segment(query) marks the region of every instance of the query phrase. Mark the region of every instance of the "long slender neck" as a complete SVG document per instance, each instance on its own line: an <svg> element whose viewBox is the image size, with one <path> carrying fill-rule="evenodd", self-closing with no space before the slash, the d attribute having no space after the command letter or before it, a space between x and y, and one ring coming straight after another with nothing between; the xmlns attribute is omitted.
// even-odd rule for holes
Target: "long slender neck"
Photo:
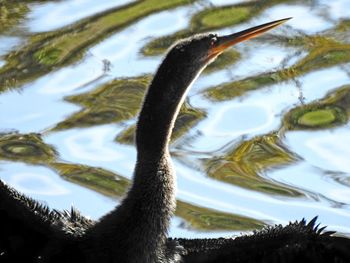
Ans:
<svg viewBox="0 0 350 263"><path fill-rule="evenodd" d="M137 126L136 142L137 148L137 161L134 173L134 180L127 196L119 207L100 220L95 229L95 233L105 239L109 236L114 247L122 244L123 251L115 251L115 258L122 261L124 253L129 262L156 262L164 256L164 250L169 224L175 209L175 191L176 181L168 149L169 142L174 123L184 99L187 89L199 73L200 69L184 67L177 62L175 69L169 60L165 59L159 68L147 92L139 118Z"/></svg>
<svg viewBox="0 0 350 263"><path fill-rule="evenodd" d="M140 113L137 126L136 143L139 161L147 159L148 160L157 160L168 151L168 146L174 124L188 88L191 82L190 75L185 80L182 73L175 69L167 71L163 69L164 65L161 65L149 88L144 100L142 109Z"/></svg>
<svg viewBox="0 0 350 263"><path fill-rule="evenodd" d="M159 241L165 242L170 221L175 209L175 199L176 177L173 169L169 151L169 144L174 124L189 87L201 70L183 67L177 62L175 67L166 58L159 68L148 90L144 100L142 109L139 116L136 135L137 159L137 163L135 169L134 181L128 197L132 198L133 194L148 198L136 201L144 204L151 212L147 214L150 224L154 227L149 234ZM154 222L159 222L158 226L154 225ZM149 235L147 239L152 239ZM151 227L144 225L144 227Z"/></svg>

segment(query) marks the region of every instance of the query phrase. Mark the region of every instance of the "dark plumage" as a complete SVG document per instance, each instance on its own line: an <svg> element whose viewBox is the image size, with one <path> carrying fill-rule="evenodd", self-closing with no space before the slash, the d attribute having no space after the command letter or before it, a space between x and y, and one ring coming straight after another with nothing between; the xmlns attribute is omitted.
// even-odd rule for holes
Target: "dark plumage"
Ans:
<svg viewBox="0 0 350 263"><path fill-rule="evenodd" d="M55 263L61 262L104 263L128 262L133 263L207 262L299 262L303 260L310 262L350 262L350 241L345 238L331 236L331 232L326 232L314 226L315 220L307 224L304 220L284 227L278 226L265 229L250 236L245 236L233 239L229 238L209 239L168 239L167 234L171 218L175 209L175 173L172 167L168 146L174 123L189 87L203 69L229 46L256 36L279 25L288 19L283 19L245 30L241 32L221 37L214 34L203 34L181 41L172 47L161 64L146 94L139 117L136 136L137 156L133 183L126 196L119 206L96 222L86 219L74 210L61 212L49 209L35 201L20 194L0 180L0 262L44 262Z"/></svg>
<svg viewBox="0 0 350 263"><path fill-rule="evenodd" d="M174 255L175 250L182 256L183 262L204 262L208 263L215 262L229 263L240 262L244 263L267 262L277 262L281 263L302 262L328 263L335 262L350 262L350 239L334 236L334 231L325 231L325 227L319 227L316 223L316 217L308 223L304 220L290 224L284 227L280 225L272 227L267 227L260 231L256 231L251 235L247 235L234 238L188 239L167 239L168 254ZM79 245L86 230L90 228L95 222L87 219L74 210L60 212L55 210L51 210L32 199L20 194L0 181L0 221L1 225L0 240L0 262L4 263L11 262L44 262L43 255L48 252L56 251L56 257L48 262L59 262L63 260L67 262L85 262L85 254Z"/></svg>
<svg viewBox="0 0 350 263"><path fill-rule="evenodd" d="M215 262L228 263L238 262L243 263L285 263L308 262L322 263L331 262L350 262L350 240L343 237L331 236L336 232L330 231L324 231L325 227L319 228L319 225L315 225L317 217L307 223L304 219L298 222L291 223L287 226L277 225L273 227L267 227L260 231L256 231L251 235L241 236L236 238L200 239L180 239L176 240L186 249L188 254L184 256L184 262L200 263L198 262L213 263Z"/></svg>
<svg viewBox="0 0 350 263"><path fill-rule="evenodd" d="M77 211L72 208L70 212L66 211L61 212L56 210L52 210L36 201L21 194L5 184L0 179L0 262L47 262L42 259L48 254L54 254L56 250L59 253L63 252L67 256L74 256L75 252L71 254L71 250L76 248L78 241L84 234L87 229L93 225L92 221L80 215ZM75 257L78 261L79 257Z"/></svg>

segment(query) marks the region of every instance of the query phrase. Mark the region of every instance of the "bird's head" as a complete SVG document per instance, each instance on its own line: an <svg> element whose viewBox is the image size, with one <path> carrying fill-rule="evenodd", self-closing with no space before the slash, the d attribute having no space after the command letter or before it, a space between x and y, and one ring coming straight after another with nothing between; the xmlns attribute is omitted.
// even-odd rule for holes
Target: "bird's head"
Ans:
<svg viewBox="0 0 350 263"><path fill-rule="evenodd" d="M282 24L291 18L286 18L257 26L235 33L229 35L219 36L217 34L209 33L196 35L178 42L171 48L168 54L172 59L174 61L179 61L178 65L185 66L187 65L196 68L202 68L211 62L228 48L240 42L256 37L269 30Z"/></svg>

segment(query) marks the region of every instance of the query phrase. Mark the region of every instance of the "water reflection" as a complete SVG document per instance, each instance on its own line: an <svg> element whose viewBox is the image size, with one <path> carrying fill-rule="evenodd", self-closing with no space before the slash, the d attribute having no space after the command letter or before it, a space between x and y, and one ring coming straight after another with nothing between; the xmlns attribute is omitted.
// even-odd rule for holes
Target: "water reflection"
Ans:
<svg viewBox="0 0 350 263"><path fill-rule="evenodd" d="M320 99L326 95L326 93L336 88L349 83L349 76L340 68L336 66L328 69L325 69L310 73L299 79L302 84L303 90L303 94L305 98L305 102L310 102L315 100Z"/></svg>
<svg viewBox="0 0 350 263"><path fill-rule="evenodd" d="M301 131L297 132L291 132L286 135L288 146L295 152L309 163L328 171L338 171L346 173L350 173L350 164L348 160L350 155L350 151L348 147L350 142L349 133L349 127L345 127L332 130L327 130L310 133Z"/></svg>
<svg viewBox="0 0 350 263"><path fill-rule="evenodd" d="M264 15L274 20L278 19L282 17L293 17L293 18L288 25L289 26L296 30L301 31L308 34L313 34L331 28L333 25L333 23L329 22L326 18L322 17L317 9L313 8L308 5L299 5L290 4L286 5L281 5L273 7L266 11Z"/></svg>
<svg viewBox="0 0 350 263"><path fill-rule="evenodd" d="M262 90L257 91L253 91L241 97L217 104L213 104L205 98L199 94L190 97L191 103L199 108L207 108L207 118L201 122L197 126L192 129L181 145L186 151L195 152L213 152L233 143L242 136L248 139L258 135L266 134L278 129L281 125L281 113L286 111L290 106L299 102L298 98L300 95L293 83L282 83L284 84L274 85ZM230 133L226 132L225 136L217 136L224 133L220 125L215 124L220 119L220 113L226 113L226 118L230 118L224 124L230 126ZM242 122L238 121L244 119L239 114L240 109L247 110L252 110L248 117L247 115ZM203 85L206 83L199 80L199 83L195 84L194 89L200 89L195 85ZM239 125L250 125L244 128ZM229 111L233 108L233 112ZM235 114L229 114L230 112Z"/></svg>
<svg viewBox="0 0 350 263"><path fill-rule="evenodd" d="M155 59L146 58L140 55L138 51L142 48L149 39L174 31L187 26L187 17L194 11L187 8L179 8L175 10L159 12L156 16L147 17L128 28L98 44L90 49L91 54L99 58L106 58L112 63L111 74L114 76L125 76L129 77L136 76L147 73L153 73L157 68L159 60ZM165 22L167 26L163 26Z"/></svg>
<svg viewBox="0 0 350 263"><path fill-rule="evenodd" d="M132 144L135 121L146 83L136 92L129 80L148 78L156 69L167 47L176 39L194 32L215 31L228 33L274 19L295 16L288 24L261 38L237 46L221 65L213 67L199 78L191 91L171 149L178 175L178 212L172 223L171 234L177 236L218 236L220 230L227 234L258 228L264 224L283 223L304 217L309 220L318 214L322 223L349 235L350 212L348 151L346 146L350 136L347 122L350 109L347 88L341 86L349 83L349 46L347 38L347 22L338 19L349 18L348 0L307 2L293 1L266 1L257 6L252 1L216 0L192 4L187 1L178 0L180 7L173 9L172 2L152 0L152 6L146 1L138 1L132 17L124 16L129 7L111 10L131 2L127 0L117 2L83 0L74 2L60 1L30 4L27 19L23 13L13 25L13 34L27 39L26 43L20 47L23 38L0 34L0 133L0 160L0 177L20 190L58 209L68 209L72 203L86 215L97 218L111 209L119 202L112 198L121 198L132 176L136 153ZM295 123L286 118L296 111ZM23 31L17 32L20 23L26 26ZM33 35L27 38L26 29ZM19 134L8 132L17 129ZM340 111L340 121L335 121ZM92 18L99 13L99 19Z"/></svg>
<svg viewBox="0 0 350 263"><path fill-rule="evenodd" d="M59 96L72 94L74 92L79 92L81 88L100 77L104 75L104 66L103 61L93 56L87 56L81 63L68 67L58 70L41 78L33 84L38 91L39 94L55 96L56 98Z"/></svg>
<svg viewBox="0 0 350 263"><path fill-rule="evenodd" d="M30 132L40 132L50 127L61 120L64 119L67 114L78 109L75 105L65 103L59 100L54 96L42 96L41 92L35 88L29 89L29 88L20 93L16 92L10 92L0 95L0 111L7 114L0 114L1 130L8 130L15 129L21 132L27 133Z"/></svg>
<svg viewBox="0 0 350 263"><path fill-rule="evenodd" d="M88 161L107 162L114 161L120 158L122 156L116 151L108 148L108 135L112 135L114 130L110 127L103 128L101 127L96 128L87 130L69 137L64 141L64 144L67 148L70 154L74 157L78 157L81 159Z"/></svg>
<svg viewBox="0 0 350 263"><path fill-rule="evenodd" d="M74 1L60 1L56 3L52 2L41 4L32 4L31 9L33 10L28 17L29 20L27 24L31 32L41 32L50 31L58 28L75 22L81 19L115 7L125 5L123 4L134 2L131 0L118 0L117 2L113 2L106 0L97 2L92 0L78 0Z"/></svg>
<svg viewBox="0 0 350 263"><path fill-rule="evenodd" d="M116 202L85 188L80 187L72 183L66 182L62 185L62 179L50 169L44 167L21 164L6 163L2 162L1 165L1 178L7 183L26 194L49 205L50 207L63 210L68 209L72 206L77 207L85 215L93 219L97 219L105 213L113 209Z"/></svg>
<svg viewBox="0 0 350 263"><path fill-rule="evenodd" d="M277 68L281 67L281 63L293 55L296 51L296 49L289 47L289 48L276 45L272 45L259 43L254 43L246 47L243 43L237 46L238 50L245 54L245 60L239 61L236 65L226 70L230 70L231 77L236 79L258 74L263 72L275 70ZM256 52L257 48L259 49L259 52ZM291 63L289 63L284 66L286 66ZM221 83L215 83L216 85Z"/></svg>
<svg viewBox="0 0 350 263"><path fill-rule="evenodd" d="M51 178L46 175L41 175L37 173L17 173L7 182L16 189L22 192L27 194L31 194L49 196L56 196L69 194L69 191L60 184L54 182Z"/></svg>
<svg viewBox="0 0 350 263"><path fill-rule="evenodd" d="M55 146L60 155L61 158L72 163L85 164L98 167L103 167L129 178L131 178L134 165L136 158L136 153L133 147L113 143L116 134L117 134L121 131L122 127L117 127L113 125L105 125L86 129L75 129L59 132L51 133L46 136L45 141Z"/></svg>
<svg viewBox="0 0 350 263"><path fill-rule="evenodd" d="M320 0L319 3L321 10L326 12L327 16L335 20L342 19L348 19L350 16L350 10L347 8L349 3L348 0L340 0L334 1Z"/></svg>
<svg viewBox="0 0 350 263"><path fill-rule="evenodd" d="M218 111L212 113L213 118L210 124L206 126L206 130L204 132L205 136L209 134L216 136L237 136L263 129L271 124L272 119L270 109L264 105L255 104L251 105L247 104L241 104L239 105L222 106ZM254 119L249 118L254 115ZM246 119L250 119L249 123ZM220 126L220 130L216 128Z"/></svg>
<svg viewBox="0 0 350 263"><path fill-rule="evenodd" d="M178 195L182 200L189 200L197 204L204 204L209 207L213 207L225 211L237 213L237 212L245 214L255 218L259 218L267 221L287 223L291 218L296 218L301 215L310 220L314 215L318 215L327 222L327 224L343 232L348 233L350 229L347 223L350 217L350 212L345 209L340 209L337 207L329 207L329 201L324 199L317 202L303 198L297 199L274 198L268 195L254 192L225 184L221 182L211 180L203 176L200 172L196 172L182 165L176 164L179 172L178 179L178 184L179 188ZM284 177L290 178L296 174L292 168L289 173L289 169L276 170L283 174L279 178L276 176L270 176L273 178L277 178L281 181L286 181ZM304 172L298 174L303 175L308 174Z"/></svg>
<svg viewBox="0 0 350 263"><path fill-rule="evenodd" d="M14 48L20 44L21 42L20 38L18 37L6 35L0 35L0 57L1 57L9 52Z"/></svg>

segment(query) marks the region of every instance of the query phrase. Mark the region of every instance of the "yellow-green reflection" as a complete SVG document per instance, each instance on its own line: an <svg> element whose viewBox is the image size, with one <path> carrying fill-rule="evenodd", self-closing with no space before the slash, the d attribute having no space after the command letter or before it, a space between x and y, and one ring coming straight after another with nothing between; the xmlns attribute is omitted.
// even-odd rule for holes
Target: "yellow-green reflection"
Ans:
<svg viewBox="0 0 350 263"><path fill-rule="evenodd" d="M46 165L54 169L65 179L96 191L108 196L120 198L125 195L130 184L129 180L121 176L102 168L91 167L85 165L71 164L59 162L55 162L56 155L54 150L49 146L44 143L38 135L34 134L18 135L20 134L7 134L0 137L0 158L8 160L21 161L28 163L38 163ZM254 229L262 227L264 223L254 219L246 217L217 211L189 204L178 200L176 215L185 219L190 226L196 229L205 230L243 230Z"/></svg>
<svg viewBox="0 0 350 263"><path fill-rule="evenodd" d="M229 50L220 55L214 62L208 65L205 69L203 73L205 74L210 73L227 68L228 66L233 64L238 61L241 57L240 53L235 50L231 49L232 50Z"/></svg>
<svg viewBox="0 0 350 263"><path fill-rule="evenodd" d="M82 105L84 108L56 125L52 130L58 130L67 129L75 127L87 127L100 124L105 124L129 119L135 117L139 109L147 86L150 80L150 76L139 77L126 79L117 79L101 86L96 89L89 92L72 96L66 98L67 101Z"/></svg>
<svg viewBox="0 0 350 263"><path fill-rule="evenodd" d="M277 4L291 1L289 0L271 0L269 1L254 1L238 4L219 7L214 7L206 9L194 15L191 19L189 29L181 30L170 35L160 37L152 40L142 48L142 53L147 56L159 55L169 48L176 40L194 35L194 33L198 33L216 30L230 26L233 26L247 21L260 13L269 7Z"/></svg>
<svg viewBox="0 0 350 263"><path fill-rule="evenodd" d="M68 65L80 59L84 51L90 46L100 41L112 33L122 29L144 17L153 13L183 5L190 4L194 0L174 0L170 1L156 0L145 0L131 3L127 5L113 9L108 10L99 14L81 20L62 29L46 33L42 33L34 35L28 40L27 44L20 49L10 53L5 58L7 63L0 69L0 92L6 90L19 86L26 82L31 81L59 67Z"/></svg>
<svg viewBox="0 0 350 263"><path fill-rule="evenodd" d="M79 184L108 196L123 196L126 192L129 185L128 179L116 174L102 168L90 167L90 166L74 164L62 163L53 163L49 165L54 168L62 177L69 181Z"/></svg>
<svg viewBox="0 0 350 263"><path fill-rule="evenodd" d="M200 28L209 29L220 28L229 26L237 24L245 21L252 16L252 5L244 5L240 6L238 5L236 6L230 6L214 9L208 9L194 16L192 20L192 23L195 28Z"/></svg>
<svg viewBox="0 0 350 263"><path fill-rule="evenodd" d="M21 161L29 163L47 163L55 159L57 155L55 149L51 146L44 143L40 135L35 133L26 134L12 133L7 134L0 134L0 159L6 160L17 161Z"/></svg>
<svg viewBox="0 0 350 263"><path fill-rule="evenodd" d="M309 104L296 107L291 110L285 115L284 120L284 128L289 130L302 129L320 129L329 128L344 124L347 122L350 115L350 86L346 85L339 88L331 92L324 98L315 102Z"/></svg>
<svg viewBox="0 0 350 263"><path fill-rule="evenodd" d="M307 73L321 69L326 68L345 63L350 62L350 44L340 42L328 36L315 35L317 36L305 36L285 41L286 44L297 46L302 46L302 48L308 52L307 56L288 68L261 74L249 77L236 81L224 83L207 89L206 94L210 99L219 101L228 100L241 95L249 91L256 90L260 88L280 82L294 79ZM336 30L336 28L327 33L330 34Z"/></svg>
<svg viewBox="0 0 350 263"><path fill-rule="evenodd" d="M129 180L121 176L101 168L96 168L83 165L60 163L52 163L51 165L63 178L111 197L120 198L125 195L130 184ZM192 228L200 230L248 230L260 228L265 224L258 220L238 215L221 212L187 203L182 201L177 201L177 206L176 215L186 220L186 223Z"/></svg>
<svg viewBox="0 0 350 263"><path fill-rule="evenodd" d="M350 20L341 20L338 24L335 30L336 32L343 33L349 32L350 28ZM342 34L341 36L343 36Z"/></svg>
<svg viewBox="0 0 350 263"><path fill-rule="evenodd" d="M167 1L155 0L136 1L136 2L95 15L56 31L32 35L24 46L6 56L6 65L0 69L0 92L35 79L61 67L69 65L79 60L86 49L119 30L152 13L193 2L186 0ZM296 47L308 52L308 55L288 68L272 72L252 76L242 80L217 86L207 91L207 95L214 100L224 100L239 96L250 90L292 79L312 71L350 62L350 50L345 33L349 31L350 20L343 20L335 28L317 36L304 36L295 38L281 37L273 39L278 43ZM276 134L268 134L240 144L232 150L219 158L204 162L209 175L223 181L264 193L288 196L301 196L298 191L264 178L264 171L292 163L296 159L283 145ZM0 134L0 159L47 165L53 168L64 178L109 196L120 197L126 193L129 181L121 176L101 168L58 162L55 150L43 142L39 134ZM58 130L76 127L86 127L125 120L135 117L150 77L141 76L131 79L118 79L88 93L68 97L67 101L82 105L84 109L58 124L54 129ZM176 40L193 34L235 25L249 20L270 6L284 1L272 1L250 1L243 4L208 9L193 16L190 25L191 29L179 31L172 35L162 37L151 42L142 49L145 55L159 55ZM345 86L338 89L320 101L292 109L284 118L284 127L288 129L316 129L333 127L347 122L350 109L349 87ZM258 228L264 223L253 219L221 212L178 201L177 215L183 218L194 228L204 230L241 230ZM0 33L13 28L28 10L27 5L18 1L0 1ZM185 105L182 109L175 127L174 137L178 138L205 116L205 112ZM233 49L222 55L206 69L207 73L224 68L240 59L240 54ZM134 125L129 127L116 137L119 143L132 143L134 134Z"/></svg>
<svg viewBox="0 0 350 263"><path fill-rule="evenodd" d="M294 189L267 179L263 175L264 172L270 169L290 164L296 160L296 157L285 148L277 134L269 134L262 136L256 137L250 140L242 142L233 149L233 150L218 158L205 161L205 165L207 173L210 177L245 188L257 191L274 195L299 196L303 194Z"/></svg>
<svg viewBox="0 0 350 263"><path fill-rule="evenodd" d="M0 0L0 33L3 33L9 30L18 24L25 16L28 12L29 11L28 4L28 3L17 1L6 0L2 0L1 2ZM25 1L28 2L34 2L32 1Z"/></svg>
<svg viewBox="0 0 350 263"><path fill-rule="evenodd" d="M44 143L39 134L4 134L0 136L0 159L15 161L21 161L27 163L33 163L47 166L52 168L65 179L106 195L112 197L120 198L125 195L130 184L129 180L122 176L102 168L76 164L59 162L57 160L57 155L54 149L50 146ZM210 209L192 205L182 201L178 201L176 215L184 219L193 228L203 230L248 230L262 227L264 223L258 220L238 215L221 212Z"/></svg>
<svg viewBox="0 0 350 263"><path fill-rule="evenodd" d="M117 122L135 117L140 109L142 100L147 87L152 76L147 76L125 79L118 79L104 85L92 91L82 94L67 97L65 100L85 106L82 110L74 114L56 125L52 130L56 130L69 129L75 127L87 127L95 125ZM185 103L182 107L179 115L176 121L173 138L177 138L187 131L206 115L203 111L196 109ZM133 125L126 129L118 136L117 141L125 144L129 144L133 142L135 126Z"/></svg>
<svg viewBox="0 0 350 263"><path fill-rule="evenodd" d="M250 218L217 211L211 209L200 207L178 200L177 203L177 208L176 215L185 219L193 228L198 229L203 231L218 230L244 230L259 229L263 227L264 223L258 220Z"/></svg>

